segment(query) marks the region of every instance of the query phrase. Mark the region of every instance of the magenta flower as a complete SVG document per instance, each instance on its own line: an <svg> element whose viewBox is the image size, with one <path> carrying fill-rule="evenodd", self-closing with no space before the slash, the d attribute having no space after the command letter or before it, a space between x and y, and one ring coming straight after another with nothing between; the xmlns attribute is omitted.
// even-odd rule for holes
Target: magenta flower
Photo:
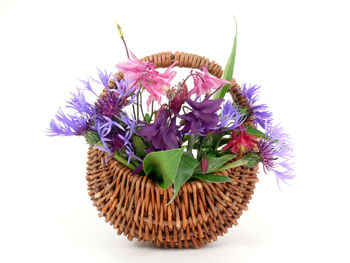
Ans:
<svg viewBox="0 0 350 263"><path fill-rule="evenodd" d="M184 102L187 96L188 92L187 86L185 83L182 87L177 90L176 91L173 87L174 97L170 102L170 108L171 110L174 114L178 114L179 113Z"/></svg>
<svg viewBox="0 0 350 263"><path fill-rule="evenodd" d="M202 66L201 69L204 73L205 74L198 72L193 76L194 82L194 88L189 92L188 97L189 97L194 94L198 96L206 94L209 94L211 90L215 90L221 87L224 83L229 84L230 84L230 82L222 79L219 79L210 75L206 66Z"/></svg>
<svg viewBox="0 0 350 263"><path fill-rule="evenodd" d="M118 70L124 73L131 82L131 87L134 87L136 89L143 87L151 94L147 101L147 107L151 104L152 100L156 100L160 105L161 101L161 97L166 94L166 90L170 89L170 83L177 73L171 70L177 62L174 63L166 69L166 71L162 74L155 70L155 66L151 61L143 62L136 57L131 51L131 57L129 61L117 64L116 66Z"/></svg>

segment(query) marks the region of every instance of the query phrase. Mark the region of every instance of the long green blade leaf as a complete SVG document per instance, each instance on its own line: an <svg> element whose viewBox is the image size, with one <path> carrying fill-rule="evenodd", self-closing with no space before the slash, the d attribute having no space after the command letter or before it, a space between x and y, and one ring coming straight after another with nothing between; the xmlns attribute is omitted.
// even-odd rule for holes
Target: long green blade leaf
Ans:
<svg viewBox="0 0 350 263"><path fill-rule="evenodd" d="M232 181L232 178L226 176L220 175L208 174L202 175L204 174L195 174L197 175L193 175L191 178L195 179L199 179L210 182L223 183Z"/></svg>
<svg viewBox="0 0 350 263"><path fill-rule="evenodd" d="M235 18L234 17L235 21L236 29L235 36L232 49L225 68L222 77L222 79L224 79L231 82L232 80L234 69L236 55L237 45L237 22ZM213 97L214 99L223 98L227 92L229 87L229 84L226 84L226 85L216 92Z"/></svg>
<svg viewBox="0 0 350 263"><path fill-rule="evenodd" d="M245 125L246 130L249 135L252 135L256 137L264 138L266 136L265 133L262 132L256 129L251 126L247 125Z"/></svg>

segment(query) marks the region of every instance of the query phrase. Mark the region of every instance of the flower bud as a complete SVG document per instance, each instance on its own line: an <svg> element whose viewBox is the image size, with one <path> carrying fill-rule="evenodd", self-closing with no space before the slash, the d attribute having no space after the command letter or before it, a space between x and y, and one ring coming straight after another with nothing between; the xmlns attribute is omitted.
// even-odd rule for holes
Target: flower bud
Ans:
<svg viewBox="0 0 350 263"><path fill-rule="evenodd" d="M176 114L179 113L186 97L187 97L188 92L187 85L185 84L181 87L182 86L178 86L178 88L176 91L173 89L174 94L174 98L171 100L170 104L170 108L172 111L172 112Z"/></svg>
<svg viewBox="0 0 350 263"><path fill-rule="evenodd" d="M201 169L203 174L205 174L208 168L209 162L207 158L205 157L207 156L203 156L201 160Z"/></svg>

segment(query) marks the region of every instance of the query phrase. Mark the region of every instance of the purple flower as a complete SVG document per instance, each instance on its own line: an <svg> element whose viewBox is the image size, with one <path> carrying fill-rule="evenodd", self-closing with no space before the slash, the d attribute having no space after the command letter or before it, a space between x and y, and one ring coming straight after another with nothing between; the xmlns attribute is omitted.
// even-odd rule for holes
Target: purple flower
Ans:
<svg viewBox="0 0 350 263"><path fill-rule="evenodd" d="M57 136L61 135L66 136L78 135L82 135L88 130L89 126L89 119L82 118L78 116L66 115L61 110L57 113L56 117L57 123L55 120L51 120L49 130L48 128L47 135L50 136Z"/></svg>
<svg viewBox="0 0 350 263"><path fill-rule="evenodd" d="M277 126L268 126L266 129L266 137L258 142L258 146L260 153L261 159L265 173L268 171L273 171L277 178L277 183L279 179L283 181L287 179L291 179L295 177L294 169L292 163L290 162L293 157L292 148L290 145L289 136L285 133L281 127Z"/></svg>
<svg viewBox="0 0 350 263"><path fill-rule="evenodd" d="M133 146L131 140L132 136L135 132L135 128L139 125L135 121L130 119L125 112L125 115L121 114L120 123L109 118L104 116L103 118L99 117L95 120L95 126L94 128L97 132L101 142L101 145L95 145L95 147L99 149L108 153L108 156L123 149L128 156L128 161L129 163L132 157L140 161L142 161L134 154Z"/></svg>
<svg viewBox="0 0 350 263"><path fill-rule="evenodd" d="M178 116L187 122L182 130L183 133L198 134L202 136L207 134L211 130L215 129L219 121L219 117L216 112L219 110L221 105L224 100L222 99L209 100L209 97L207 97L201 102L197 102L190 99L185 100L191 107L191 112Z"/></svg>
<svg viewBox="0 0 350 263"><path fill-rule="evenodd" d="M245 119L246 119L245 114L241 113L238 108L237 106L233 105L231 101L228 101L224 104L222 112L219 118L220 118L219 128L221 128L223 132L224 131L235 129L244 123Z"/></svg>
<svg viewBox="0 0 350 263"><path fill-rule="evenodd" d="M95 109L94 108L91 104L87 102L83 93L82 93L79 89L77 94L73 94L72 92L72 98L69 102L68 100L67 103L66 108L70 108L76 111L76 113L81 115L84 116L91 116L95 113Z"/></svg>
<svg viewBox="0 0 350 263"><path fill-rule="evenodd" d="M253 117L253 119L255 127L259 124L261 127L265 129L268 125L271 125L272 121L272 114L269 110L266 104L256 104L256 103L259 98L258 94L260 91L260 86L255 86L257 85L252 86L250 85L248 89L245 83L244 85L243 83L242 94L248 101L249 113L249 115Z"/></svg>
<svg viewBox="0 0 350 263"><path fill-rule="evenodd" d="M97 68L98 72L98 74L99 80L92 79L95 81L95 82L103 84L104 87L108 89L108 84L110 79L112 75L112 73L111 72L107 72L106 68L104 71L103 71Z"/></svg>
<svg viewBox="0 0 350 263"><path fill-rule="evenodd" d="M137 126L141 126L140 125L139 123L138 125L134 119L130 119L127 113L126 112L124 116L122 113L120 120L126 125L125 131L126 129L125 135L119 134L119 136L122 140L124 144L124 149L126 153L128 156L128 164L130 161L131 157L137 159L137 160L142 162L142 160L138 157L136 155L134 151L132 142L130 141L132 137L135 133L135 130Z"/></svg>
<svg viewBox="0 0 350 263"><path fill-rule="evenodd" d="M101 145L99 145L95 144L95 147L103 151L107 152L109 156L122 149L124 145L123 140L118 136L124 131L118 128L109 129L107 125L106 127L105 124L98 122L97 121L96 126L97 131L100 139Z"/></svg>
<svg viewBox="0 0 350 263"><path fill-rule="evenodd" d="M119 97L124 99L124 100L128 99L128 102L124 105L127 106L137 102L137 100L136 98L139 91L139 89L135 89L135 87L132 87L129 82L128 79L123 79L119 81L118 80L114 75L114 79L116 84L116 88L114 89L109 89L109 91L112 91L116 93Z"/></svg>
<svg viewBox="0 0 350 263"><path fill-rule="evenodd" d="M67 102L66 108L70 108L76 111L73 115L63 113L61 109L56 115L56 120L51 120L49 129L48 130L48 136L55 136L62 135L66 136L79 135L83 135L90 127L90 122L92 118L95 113L94 107L87 102L83 94L79 90L77 94L73 94L73 98Z"/></svg>
<svg viewBox="0 0 350 263"><path fill-rule="evenodd" d="M169 125L168 122L169 114L169 110L165 109L161 109L156 119L153 124L148 124L143 127L137 134L140 136L145 137L145 141L150 141L153 147L157 150L168 150L172 149L179 148L179 143L180 139L178 130L176 126L176 118L171 119Z"/></svg>
<svg viewBox="0 0 350 263"><path fill-rule="evenodd" d="M85 81L86 80L79 80L83 83L84 87L84 90L87 90L94 94L94 95L98 97L98 96L93 89L92 90L91 84L89 80Z"/></svg>
<svg viewBox="0 0 350 263"><path fill-rule="evenodd" d="M107 90L106 95L107 96L100 96L96 104L96 113L100 115L109 117L110 118L114 117L115 115L119 113L124 106L124 98L119 97L117 93L109 90Z"/></svg>

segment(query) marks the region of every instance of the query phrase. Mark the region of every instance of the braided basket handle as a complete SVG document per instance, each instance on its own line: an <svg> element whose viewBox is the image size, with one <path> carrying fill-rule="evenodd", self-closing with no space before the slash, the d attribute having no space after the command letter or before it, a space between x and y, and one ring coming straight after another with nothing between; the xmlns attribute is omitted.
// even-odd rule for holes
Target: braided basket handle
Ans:
<svg viewBox="0 0 350 263"><path fill-rule="evenodd" d="M164 68L169 66L176 61L178 61L176 66L196 69L200 69L200 67L205 65L208 69L208 72L212 75L218 78L222 76L223 72L222 67L215 62L216 61L211 61L207 58L200 56L192 54L181 52L177 52L174 54L170 52L164 52L156 54L149 56L147 56L141 59L143 62L150 61L154 63L157 68Z"/></svg>

